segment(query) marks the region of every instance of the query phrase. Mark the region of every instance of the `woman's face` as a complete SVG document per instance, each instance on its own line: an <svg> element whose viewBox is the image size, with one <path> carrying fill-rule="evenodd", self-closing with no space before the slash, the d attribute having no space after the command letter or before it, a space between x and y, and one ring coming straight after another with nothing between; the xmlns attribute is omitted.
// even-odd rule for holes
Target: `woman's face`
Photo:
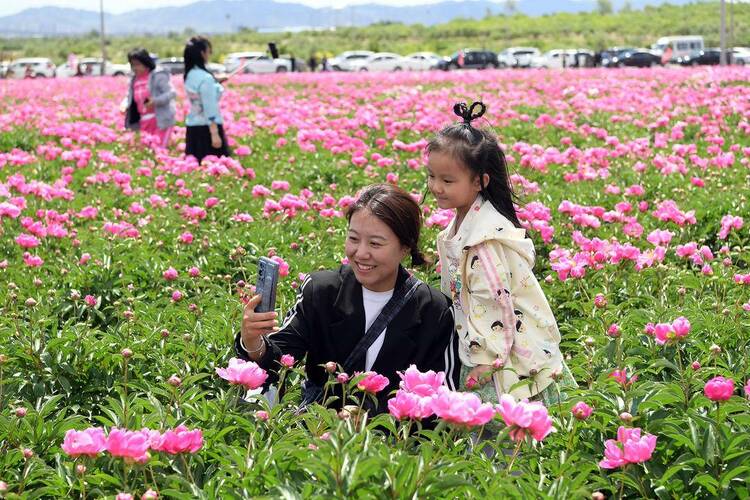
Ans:
<svg viewBox="0 0 750 500"><path fill-rule="evenodd" d="M212 50L211 46L208 46L205 50L200 53L202 54L204 61L204 63L208 63L212 54Z"/></svg>
<svg viewBox="0 0 750 500"><path fill-rule="evenodd" d="M394 288L398 271L398 266L409 251L408 247L401 244L400 240L387 224L375 216L367 209L360 209L351 216L345 248L345 252L356 278L365 288L377 292L384 292Z"/></svg>
<svg viewBox="0 0 750 500"><path fill-rule="evenodd" d="M148 71L148 69L143 63L136 59L132 59L131 61L130 59L130 65L133 72L136 76L140 76Z"/></svg>

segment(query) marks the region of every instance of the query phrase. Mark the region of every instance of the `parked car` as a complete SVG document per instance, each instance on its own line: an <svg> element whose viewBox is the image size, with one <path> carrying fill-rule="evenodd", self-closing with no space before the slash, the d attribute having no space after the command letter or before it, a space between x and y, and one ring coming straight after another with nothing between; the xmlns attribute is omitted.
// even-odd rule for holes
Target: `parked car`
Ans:
<svg viewBox="0 0 750 500"><path fill-rule="evenodd" d="M619 60L620 56L626 53L635 51L637 49L633 47L613 47L602 51L598 53L599 59L598 64L603 67L616 67Z"/></svg>
<svg viewBox="0 0 750 500"><path fill-rule="evenodd" d="M159 65L169 70L170 74L175 75L179 75L184 73L184 59L181 57L170 57L168 58L159 59L155 62Z"/></svg>
<svg viewBox="0 0 750 500"><path fill-rule="evenodd" d="M58 66L55 72L55 76L59 78L65 78L79 75L78 71L80 67L80 76L102 76L102 58L81 58L77 63L77 67L73 67L67 62L62 65ZM118 64L107 61L105 66L104 73L105 76L125 76L131 74L131 70L129 64Z"/></svg>
<svg viewBox="0 0 750 500"><path fill-rule="evenodd" d="M533 57L529 66L533 68L554 68L593 67L594 63L594 53L586 49L557 49L546 52L544 55Z"/></svg>
<svg viewBox="0 0 750 500"><path fill-rule="evenodd" d="M720 57L721 51L717 48L710 48L695 52L687 56L677 58L676 62L681 65L685 66L708 65L720 65Z"/></svg>
<svg viewBox="0 0 750 500"><path fill-rule="evenodd" d="M465 49L455 53L449 58L440 61L438 68L442 70L471 69L478 69L499 68L500 66L497 55L492 51L476 49Z"/></svg>
<svg viewBox="0 0 750 500"><path fill-rule="evenodd" d="M731 63L738 65L750 65L750 48L746 47L734 47L731 54L732 59Z"/></svg>
<svg viewBox="0 0 750 500"><path fill-rule="evenodd" d="M50 78L55 76L55 66L49 58L23 58L13 61L9 66L7 72L7 78L19 79L26 78Z"/></svg>
<svg viewBox="0 0 750 500"><path fill-rule="evenodd" d="M5 78L7 74L11 61L0 61L0 78Z"/></svg>
<svg viewBox="0 0 750 500"><path fill-rule="evenodd" d="M436 54L429 52L418 52L405 56L406 65L409 70L416 71L423 71L436 69L442 60L442 58Z"/></svg>
<svg viewBox="0 0 750 500"><path fill-rule="evenodd" d="M497 57L503 64L509 67L527 68L531 67L532 60L536 57L542 56L539 49L532 47L511 47L500 52Z"/></svg>
<svg viewBox="0 0 750 500"><path fill-rule="evenodd" d="M400 71L405 69L409 69L407 62L403 56L394 53L380 52L372 55L365 59L352 62L351 65L353 71Z"/></svg>
<svg viewBox="0 0 750 500"><path fill-rule="evenodd" d="M328 60L328 67L334 71L354 71L351 64L361 62L375 53L372 51L346 51Z"/></svg>
<svg viewBox="0 0 750 500"><path fill-rule="evenodd" d="M291 64L289 60L277 59L273 59L263 52L240 52L228 54L224 61L224 65L227 72L231 73L237 70L244 65L241 73L251 73L255 74L268 73L276 73L289 71Z"/></svg>
<svg viewBox="0 0 750 500"><path fill-rule="evenodd" d="M635 50L622 52L615 57L612 62L611 65L615 67L650 67L662 65L662 57L646 49L637 49Z"/></svg>

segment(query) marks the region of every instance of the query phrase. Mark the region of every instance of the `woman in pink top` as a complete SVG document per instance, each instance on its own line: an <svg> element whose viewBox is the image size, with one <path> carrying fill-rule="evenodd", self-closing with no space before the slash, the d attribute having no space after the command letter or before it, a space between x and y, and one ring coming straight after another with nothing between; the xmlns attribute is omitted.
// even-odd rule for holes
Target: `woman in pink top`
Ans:
<svg viewBox="0 0 750 500"><path fill-rule="evenodd" d="M126 110L125 127L134 130L139 130L146 135L154 138L150 144L154 146L167 147L175 121L175 106L174 101L176 94L171 83L171 75L167 69L157 66L145 49L136 49L127 54L134 76L131 78Z"/></svg>

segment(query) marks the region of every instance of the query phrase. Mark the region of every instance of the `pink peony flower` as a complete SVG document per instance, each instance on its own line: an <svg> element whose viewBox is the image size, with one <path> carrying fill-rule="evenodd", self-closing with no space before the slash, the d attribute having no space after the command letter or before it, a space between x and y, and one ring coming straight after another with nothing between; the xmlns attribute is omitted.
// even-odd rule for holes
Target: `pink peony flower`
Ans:
<svg viewBox="0 0 750 500"><path fill-rule="evenodd" d="M744 387L744 391L746 396L750 397L750 380L749 378Z"/></svg>
<svg viewBox="0 0 750 500"><path fill-rule="evenodd" d="M255 416L258 420L262 421L266 421L269 419L269 415L267 411L263 410L259 410L255 412Z"/></svg>
<svg viewBox="0 0 750 500"><path fill-rule="evenodd" d="M132 494L121 492L116 496L115 500L133 500L133 498L134 498Z"/></svg>
<svg viewBox="0 0 750 500"><path fill-rule="evenodd" d="M174 302L178 302L183 298L183 294L179 290L175 290L172 294L171 296L171 300Z"/></svg>
<svg viewBox="0 0 750 500"><path fill-rule="evenodd" d="M168 281L172 281L177 279L178 277L178 271L172 267L170 266L167 270L163 272L163 278Z"/></svg>
<svg viewBox="0 0 750 500"><path fill-rule="evenodd" d="M492 405L482 403L479 397L472 393L464 393L451 391L443 386L432 399L432 409L436 416L449 423L469 427L486 424L494 417L494 411Z"/></svg>
<svg viewBox="0 0 750 500"><path fill-rule="evenodd" d="M613 371L610 375L610 377L615 379L619 384L626 388L633 384L638 379L637 375L631 375L629 378L625 370L618 370Z"/></svg>
<svg viewBox="0 0 750 500"><path fill-rule="evenodd" d="M86 295L84 298L84 302L90 307L95 307L98 301L96 297L92 295Z"/></svg>
<svg viewBox="0 0 750 500"><path fill-rule="evenodd" d="M431 370L423 373L418 370L416 366L412 364L403 373L399 373L401 380L399 387L403 390L417 395L423 397L434 395L444 383L445 379L445 372L435 372Z"/></svg>
<svg viewBox="0 0 750 500"><path fill-rule="evenodd" d="M262 386L267 377L267 373L254 362L249 362L236 358L231 358L226 368L217 368L216 373L222 378L233 384L244 386L248 390L252 390Z"/></svg>
<svg viewBox="0 0 750 500"><path fill-rule="evenodd" d="M588 405L583 401L579 401L572 407L571 412L577 420L585 420L593 413L593 408Z"/></svg>
<svg viewBox="0 0 750 500"><path fill-rule="evenodd" d="M540 441L553 431L552 422L544 405L538 402L532 402L522 401L516 402L514 397L508 394L503 394L496 409L506 424L511 427L510 436L514 441L522 441L527 435L531 435L535 440Z"/></svg>
<svg viewBox="0 0 750 500"><path fill-rule="evenodd" d="M197 267L193 266L188 270L188 274L192 277L196 277L200 275L200 269Z"/></svg>
<svg viewBox="0 0 750 500"><path fill-rule="evenodd" d="M704 395L711 400L718 402L730 399L734 391L734 383L733 379L727 379L721 376L716 376L707 382L704 387Z"/></svg>
<svg viewBox="0 0 750 500"><path fill-rule="evenodd" d="M287 368L291 368L294 364L295 363L295 359L292 355L286 354L285 354L281 356L280 361L281 365Z"/></svg>
<svg viewBox="0 0 750 500"><path fill-rule="evenodd" d="M141 431L132 431L116 428L110 430L107 440L106 449L112 456L121 457L143 463L148 460L147 450L149 449L150 443L148 434Z"/></svg>
<svg viewBox="0 0 750 500"><path fill-rule="evenodd" d="M395 397L388 400L388 408L389 412L395 419L400 420L404 419L419 420L430 416L434 413L431 408L432 396L422 397L415 393L408 392L402 389L397 391Z"/></svg>
<svg viewBox="0 0 750 500"><path fill-rule="evenodd" d="M92 427L82 431L78 431L71 429L66 432L62 446L63 451L68 455L72 457L76 457L83 455L94 457L106 449L107 444L107 440L103 428Z"/></svg>
<svg viewBox="0 0 750 500"><path fill-rule="evenodd" d="M150 488L149 489L145 491L141 497L141 500L156 500L160 497L159 496L157 492Z"/></svg>
<svg viewBox="0 0 750 500"><path fill-rule="evenodd" d="M357 387L361 390L373 394L379 392L389 385L389 378L373 372L365 372L364 377L357 383Z"/></svg>
<svg viewBox="0 0 750 500"><path fill-rule="evenodd" d="M27 249L34 248L40 245L40 240L36 237L32 235L26 234L19 234L15 239L16 243L23 248Z"/></svg>
<svg viewBox="0 0 750 500"><path fill-rule="evenodd" d="M650 434L641 436L641 428L627 428L622 426L618 428L617 440L610 439L605 442L605 446L604 459L599 462L600 468L610 469L617 468L632 463L639 463L644 462L650 459L655 448L657 437Z"/></svg>
<svg viewBox="0 0 750 500"><path fill-rule="evenodd" d="M179 425L178 427L168 430L162 434L155 445L152 445L152 449L159 451L163 451L170 454L189 453L195 453L203 447L203 438L201 429L190 430L183 425Z"/></svg>
<svg viewBox="0 0 750 500"><path fill-rule="evenodd" d="M180 233L179 239L181 243L186 244L190 244L193 242L194 238L193 234L189 232L185 232L181 234Z"/></svg>

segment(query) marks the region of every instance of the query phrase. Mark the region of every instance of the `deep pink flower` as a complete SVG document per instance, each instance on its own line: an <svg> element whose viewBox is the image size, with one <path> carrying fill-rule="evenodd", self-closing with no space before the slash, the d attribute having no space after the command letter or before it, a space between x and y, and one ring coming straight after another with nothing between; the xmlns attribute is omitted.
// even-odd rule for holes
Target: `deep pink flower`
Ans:
<svg viewBox="0 0 750 500"><path fill-rule="evenodd" d="M399 373L401 380L399 387L404 391L416 394L423 397L434 395L444 383L445 379L445 372L436 372L432 370L425 372L420 372L415 365L411 364L403 373Z"/></svg>
<svg viewBox="0 0 750 500"><path fill-rule="evenodd" d="M84 301L89 307L93 307L96 306L98 300L95 296L91 295L87 295L84 297Z"/></svg>
<svg viewBox="0 0 750 500"><path fill-rule="evenodd" d="M174 302L178 302L183 298L183 294L178 290L176 290L172 293L171 300Z"/></svg>
<svg viewBox="0 0 750 500"><path fill-rule="evenodd" d="M15 239L16 243L23 248L27 249L34 248L40 245L40 240L36 237L32 235L26 234L19 234Z"/></svg>
<svg viewBox="0 0 750 500"><path fill-rule="evenodd" d="M614 378L619 384L626 388L633 384L638 379L637 375L633 375L628 377L626 370L618 370L613 371L610 375L610 377Z"/></svg>
<svg viewBox="0 0 750 500"><path fill-rule="evenodd" d="M250 362L235 358L231 358L226 368L217 368L216 373L222 378L233 384L242 385L248 390L256 389L264 384L268 374L254 362Z"/></svg>
<svg viewBox="0 0 750 500"><path fill-rule="evenodd" d="M713 401L719 402L730 399L734 391L734 383L733 379L727 379L721 376L716 376L707 382L704 387L704 395Z"/></svg>
<svg viewBox="0 0 750 500"><path fill-rule="evenodd" d="M269 415L267 411L263 410L259 410L255 412L255 416L258 420L262 421L266 421L269 419Z"/></svg>
<svg viewBox="0 0 750 500"><path fill-rule="evenodd" d="M472 393L466 393L450 391L446 387L442 387L432 399L432 409L436 416L449 423L469 427L480 425L484 425L492 419L494 415L494 410L491 404L483 404L478 396Z"/></svg>
<svg viewBox="0 0 750 500"><path fill-rule="evenodd" d="M78 431L71 429L66 432L62 446L63 451L71 457L75 457L83 455L94 457L106 449L107 441L103 428L91 427L82 431Z"/></svg>
<svg viewBox="0 0 750 500"><path fill-rule="evenodd" d="M571 412L577 420L586 420L592 413L594 409L583 401L579 401L572 407Z"/></svg>
<svg viewBox="0 0 750 500"><path fill-rule="evenodd" d="M750 380L749 378L744 387L744 391L746 396L750 397Z"/></svg>
<svg viewBox="0 0 750 500"><path fill-rule="evenodd" d="M156 446L152 445L152 449L159 451L163 451L170 454L189 453L195 453L203 447L203 438L201 429L189 430L185 425L179 425L178 427L168 430L162 434Z"/></svg>
<svg viewBox="0 0 750 500"><path fill-rule="evenodd" d="M549 433L553 431L552 422L544 405L538 402L532 402L522 401L516 402L514 397L509 394L503 394L496 408L497 413L502 417L506 425L512 427L510 434L511 438L517 441L523 440L527 434L532 436L535 440L540 441L544 439Z"/></svg>
<svg viewBox="0 0 750 500"><path fill-rule="evenodd" d="M357 383L357 387L361 390L369 393L374 394L384 389L389 383L389 378L371 371L369 372L365 372L364 377Z"/></svg>
<svg viewBox="0 0 750 500"><path fill-rule="evenodd" d="M431 408L432 398L431 396L422 397L417 394L400 389L396 393L395 397L388 400L388 409L390 414L398 420L406 419L419 420L430 416L434 413Z"/></svg>
<svg viewBox="0 0 750 500"><path fill-rule="evenodd" d="M163 278L168 281L172 281L177 279L178 277L178 271L172 267L170 266L167 270L163 272Z"/></svg>
<svg viewBox="0 0 750 500"><path fill-rule="evenodd" d="M147 452L150 446L150 442L148 434L141 431L132 431L116 428L110 430L107 440L106 448L109 453L114 456L132 460L143 463L147 461L148 457Z"/></svg>

